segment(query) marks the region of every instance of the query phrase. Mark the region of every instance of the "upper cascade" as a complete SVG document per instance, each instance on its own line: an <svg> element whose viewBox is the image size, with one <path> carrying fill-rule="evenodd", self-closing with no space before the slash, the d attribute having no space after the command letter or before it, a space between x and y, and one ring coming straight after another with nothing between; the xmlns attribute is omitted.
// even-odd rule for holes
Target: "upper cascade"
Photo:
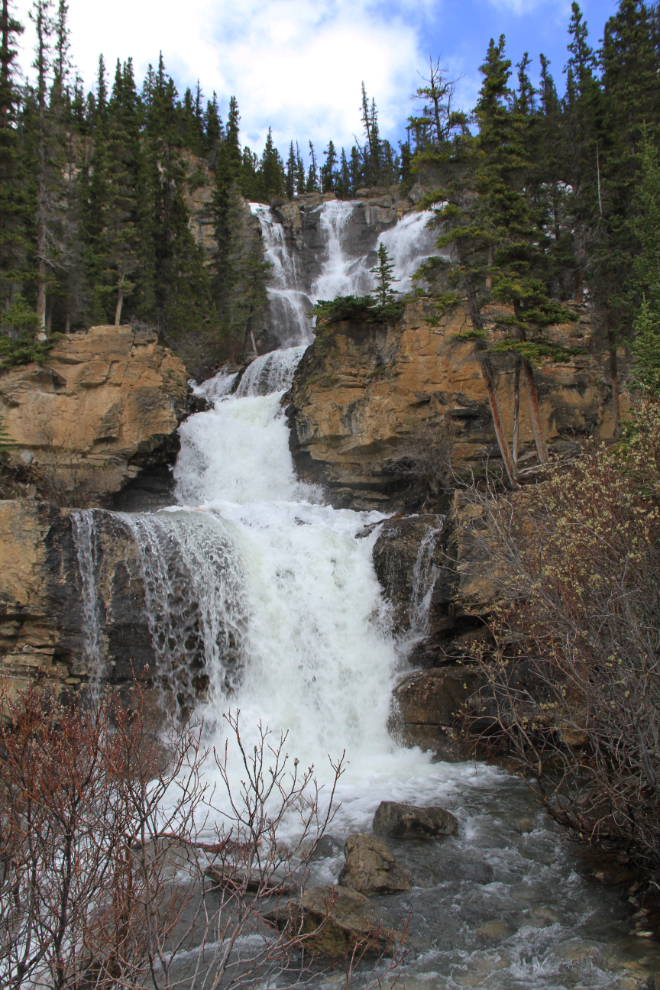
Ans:
<svg viewBox="0 0 660 990"><path fill-rule="evenodd" d="M344 295L363 296L374 290L374 279L369 270L376 265L378 248L383 242L394 265L394 292L400 294L411 291L413 274L432 251L436 234L426 226L431 212L409 212L397 219L397 213L359 201L329 200L307 205L288 204L288 210L255 203L251 204L252 213L259 220L266 259L272 264L271 282L268 289L270 330L283 348L310 344L313 338L313 319L309 313L315 301L332 299ZM289 215L294 207L297 211L292 219Z"/></svg>

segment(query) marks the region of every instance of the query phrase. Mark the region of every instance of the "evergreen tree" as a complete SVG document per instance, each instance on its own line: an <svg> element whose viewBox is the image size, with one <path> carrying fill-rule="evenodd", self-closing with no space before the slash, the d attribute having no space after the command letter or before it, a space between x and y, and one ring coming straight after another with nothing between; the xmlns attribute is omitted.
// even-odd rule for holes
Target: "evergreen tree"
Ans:
<svg viewBox="0 0 660 990"><path fill-rule="evenodd" d="M304 194L306 190L306 177L304 164L297 141L296 144L296 166L295 175L296 191L298 195Z"/></svg>
<svg viewBox="0 0 660 990"><path fill-rule="evenodd" d="M319 185L317 163L313 143L309 140L310 157L310 161L305 189L306 192L319 192Z"/></svg>
<svg viewBox="0 0 660 990"><path fill-rule="evenodd" d="M264 191L264 198L266 203L276 196L281 196L284 191L285 179L283 166L279 153L273 144L272 129L269 128L266 142L262 156L260 166Z"/></svg>
<svg viewBox="0 0 660 990"><path fill-rule="evenodd" d="M337 154L334 144L331 139L324 154L326 160L321 167L321 191L325 193L335 191L337 180L336 174L337 160Z"/></svg>
<svg viewBox="0 0 660 990"><path fill-rule="evenodd" d="M26 237L30 203L26 188L28 181L26 173L26 164L20 145L17 125L20 108L20 96L16 81L15 61L17 56L16 42L23 30L22 25L10 15L9 0L2 0L0 20L0 313L10 304L17 286L22 280L22 269L25 263Z"/></svg>
<svg viewBox="0 0 660 990"><path fill-rule="evenodd" d="M376 284L376 295L379 305L383 306L395 300L395 296L392 290L392 286L396 279L393 279L394 265L389 256L385 245L381 242L378 249L378 263L374 268L370 269L370 273L374 276Z"/></svg>
<svg viewBox="0 0 660 990"><path fill-rule="evenodd" d="M339 173L337 179L337 191L341 199L349 199L353 191L351 180L351 174L344 147L342 147Z"/></svg>
<svg viewBox="0 0 660 990"><path fill-rule="evenodd" d="M286 180L285 184L287 197L292 200L296 191L296 167L297 161L293 141L290 144L289 154L286 167Z"/></svg>

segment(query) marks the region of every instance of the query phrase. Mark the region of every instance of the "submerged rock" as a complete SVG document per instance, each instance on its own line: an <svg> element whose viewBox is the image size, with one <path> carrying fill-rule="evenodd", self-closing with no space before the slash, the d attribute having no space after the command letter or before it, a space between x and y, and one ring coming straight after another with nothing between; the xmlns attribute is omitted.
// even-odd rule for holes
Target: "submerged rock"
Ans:
<svg viewBox="0 0 660 990"><path fill-rule="evenodd" d="M440 807L417 807L384 800L379 806L373 820L373 828L376 833L396 839L429 839L444 835L452 835L457 831L458 823L456 818L449 812Z"/></svg>
<svg viewBox="0 0 660 990"><path fill-rule="evenodd" d="M339 876L340 885L354 889L365 895L394 893L412 890L412 880L410 874L399 866L383 840L372 836L356 833L349 836L345 845L346 862Z"/></svg>
<svg viewBox="0 0 660 990"><path fill-rule="evenodd" d="M290 924L297 929L302 919L301 932L312 936L306 943L306 950L314 955L341 957L359 945L378 953L388 950L395 942L396 934L374 920L367 897L354 890L339 886L327 885L309 889L304 892L301 902L293 901L266 914L265 918L282 931Z"/></svg>

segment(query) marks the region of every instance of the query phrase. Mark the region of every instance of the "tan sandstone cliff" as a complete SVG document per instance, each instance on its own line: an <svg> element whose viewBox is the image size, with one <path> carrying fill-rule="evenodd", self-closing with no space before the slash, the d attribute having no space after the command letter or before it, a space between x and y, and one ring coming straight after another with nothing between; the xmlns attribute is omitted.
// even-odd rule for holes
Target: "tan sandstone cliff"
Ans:
<svg viewBox="0 0 660 990"><path fill-rule="evenodd" d="M58 340L42 365L26 364L0 373L0 415L14 447L12 458L30 466L39 482L49 489L45 494L66 504L68 492L70 504L94 504L107 495L118 491L142 469L158 461L186 411L187 379L185 365L167 349L158 344L155 332L136 331L131 326L100 326Z"/></svg>
<svg viewBox="0 0 660 990"><path fill-rule="evenodd" d="M410 493L409 461L430 436L449 438L452 448L452 467L460 473L467 469L482 470L485 458L497 462L499 454L475 342L460 335L470 328L466 311L461 305L449 310L435 326L430 320L434 310L427 301L408 304L400 321L385 324L345 321L320 327L316 341L304 356L285 401L292 430L291 449L301 476L324 483L335 505L392 509L415 508L415 495ZM549 329L550 335L565 347L578 351L567 364L546 360L535 373L545 434L551 445L569 441L575 436L605 437L612 434L614 413L607 357L594 331L586 308L579 309L579 320ZM495 360L497 381L506 432L511 440L513 428L513 360L503 355ZM525 390L521 387L520 456L533 450L533 437ZM491 326L499 311L491 306L483 312ZM621 366L625 374L626 362L622 353Z"/></svg>

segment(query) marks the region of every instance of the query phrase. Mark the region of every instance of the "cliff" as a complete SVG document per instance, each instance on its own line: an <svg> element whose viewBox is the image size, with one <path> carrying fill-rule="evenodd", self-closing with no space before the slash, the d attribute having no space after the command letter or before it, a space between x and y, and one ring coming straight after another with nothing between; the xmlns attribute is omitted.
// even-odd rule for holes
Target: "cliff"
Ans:
<svg viewBox="0 0 660 990"><path fill-rule="evenodd" d="M346 321L319 326L316 340L303 357L284 401L291 428L291 450L301 477L323 484L334 506L404 511L417 510L428 496L419 480L425 476L436 490L442 486L442 459L453 472L482 471L486 460L497 463L500 458L475 343L461 335L469 326L466 309L459 305L450 310L435 324L431 304L422 300L408 304L400 321L385 323ZM547 360L535 371L544 431L551 448L569 443L577 436L607 437L612 434L614 414L607 359L585 307L579 308L579 320L549 329L555 341L577 352L566 364ZM513 431L513 362L504 355L494 359L505 429L510 439ZM520 451L523 465L533 463L533 436L525 390L521 387ZM492 337L498 339L492 323L500 310L490 307L485 310ZM626 366L623 353L620 361L624 374Z"/></svg>
<svg viewBox="0 0 660 990"><path fill-rule="evenodd" d="M187 379L185 365L167 349L158 344L156 334L128 327L100 326L59 339L43 365L27 364L0 373L0 414L13 445L12 460L16 465L30 469L30 478L45 497L60 503L76 505L95 504L121 490L143 470L171 461L178 448L178 438L173 434L186 411Z"/></svg>

